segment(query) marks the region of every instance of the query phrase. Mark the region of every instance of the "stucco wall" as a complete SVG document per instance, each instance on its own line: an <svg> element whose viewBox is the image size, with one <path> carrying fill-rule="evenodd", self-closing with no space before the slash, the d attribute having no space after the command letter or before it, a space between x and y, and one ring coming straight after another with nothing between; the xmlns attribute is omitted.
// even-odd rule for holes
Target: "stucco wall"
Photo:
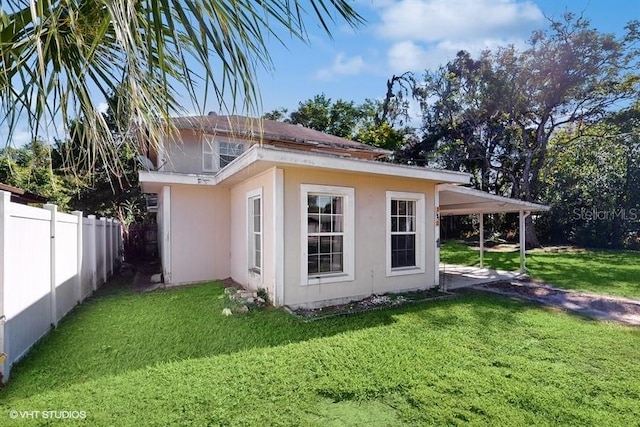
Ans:
<svg viewBox="0 0 640 427"><path fill-rule="evenodd" d="M275 267L276 263L274 247L274 202L275 168L274 168L233 187L230 192L231 204L231 234L230 243L231 257L230 261L231 277L237 282L251 289L266 288L270 295L270 299L274 300L275 278ZM263 256L261 274L249 271L248 258L249 253L248 244L248 204L247 193L258 189L262 189L262 222Z"/></svg>
<svg viewBox="0 0 640 427"><path fill-rule="evenodd" d="M170 194L171 260L171 284L189 283L226 278L230 276L229 246L230 232L229 201L229 188L202 186L172 185Z"/></svg>
<svg viewBox="0 0 640 427"><path fill-rule="evenodd" d="M293 306L306 305L316 305L322 301L337 301L379 293L431 287L436 284L435 251L435 184L427 181L388 177L377 177L363 174L327 172L301 168L284 168L284 213L285 247L284 268L285 304ZM355 188L355 276L353 281L310 285L304 284L301 275L301 219L301 211L300 184L311 184L350 187ZM388 277L386 276L386 191L412 192L425 194L425 273Z"/></svg>

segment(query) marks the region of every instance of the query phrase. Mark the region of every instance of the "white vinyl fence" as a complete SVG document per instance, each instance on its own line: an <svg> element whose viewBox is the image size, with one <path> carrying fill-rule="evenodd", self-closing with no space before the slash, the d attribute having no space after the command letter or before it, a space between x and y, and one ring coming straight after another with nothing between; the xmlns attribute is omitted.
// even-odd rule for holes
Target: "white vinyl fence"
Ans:
<svg viewBox="0 0 640 427"><path fill-rule="evenodd" d="M57 212L57 205L45 205L43 209L10 202L10 192L0 191L0 352L2 381L7 381L12 364L18 360L63 317L107 280L112 273L121 247L121 228L119 222L103 218L97 219L92 214L83 219L82 212L77 211L72 214Z"/></svg>

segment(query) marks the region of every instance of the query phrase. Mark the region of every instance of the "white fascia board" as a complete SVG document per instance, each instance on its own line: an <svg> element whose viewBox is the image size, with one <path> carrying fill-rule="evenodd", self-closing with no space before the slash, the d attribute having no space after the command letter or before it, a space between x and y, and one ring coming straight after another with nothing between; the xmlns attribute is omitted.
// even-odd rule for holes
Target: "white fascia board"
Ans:
<svg viewBox="0 0 640 427"><path fill-rule="evenodd" d="M466 184L470 183L470 175L465 173L450 171L421 168L359 159L343 158L315 153L297 152L255 145L246 154L249 161L249 152L255 152L255 161L262 161L276 164L336 170L350 172L363 173L419 179L440 182ZM253 155L250 160L254 160ZM237 162L239 167L241 162Z"/></svg>
<svg viewBox="0 0 640 427"><path fill-rule="evenodd" d="M188 174L147 171L139 171L139 182L143 184L175 184L198 185L215 185L215 176L211 175Z"/></svg>
<svg viewBox="0 0 640 427"><path fill-rule="evenodd" d="M464 215L469 214L510 212L529 211L533 212L550 210L550 206L543 205L505 197L488 193L478 190L470 188L447 184L438 185L438 190L440 193L449 192L457 194L470 196L469 203L447 205L441 202L441 206L442 214Z"/></svg>

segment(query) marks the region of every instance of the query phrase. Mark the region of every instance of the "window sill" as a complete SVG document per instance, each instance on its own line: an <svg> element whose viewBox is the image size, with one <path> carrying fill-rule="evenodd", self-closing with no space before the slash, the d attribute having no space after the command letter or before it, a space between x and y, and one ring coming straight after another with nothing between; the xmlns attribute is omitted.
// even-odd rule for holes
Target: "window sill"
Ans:
<svg viewBox="0 0 640 427"><path fill-rule="evenodd" d="M387 270L387 277L407 275L424 274L426 270L422 267L414 266L409 267L400 267Z"/></svg>
<svg viewBox="0 0 640 427"><path fill-rule="evenodd" d="M306 285L316 285L332 283L352 281L354 280L353 274L341 273L336 274L329 274L312 276L308 276Z"/></svg>

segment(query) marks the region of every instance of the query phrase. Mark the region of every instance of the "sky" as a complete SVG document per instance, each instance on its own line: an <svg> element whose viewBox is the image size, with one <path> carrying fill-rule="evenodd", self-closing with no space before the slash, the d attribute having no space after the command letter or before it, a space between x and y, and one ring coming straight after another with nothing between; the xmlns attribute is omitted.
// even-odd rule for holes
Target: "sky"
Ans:
<svg viewBox="0 0 640 427"><path fill-rule="evenodd" d="M382 99L386 90L386 81L393 75L411 71L419 73L427 69L434 69L452 59L458 51L464 49L475 55L484 49L511 44L523 46L533 30L547 28L548 22L546 17L559 18L567 11L585 17L601 32L622 34L626 23L633 19L640 19L640 0L352 0L354 8L368 21L355 30L340 21L332 27L332 39L320 27L308 21L309 43L285 38L286 47L276 41L269 43L273 69L258 71L257 82L262 98L262 111L267 112L277 108L286 108L290 112L296 109L299 103L322 93L333 100L339 99L361 103L366 99ZM13 136L13 146L19 146L29 141L30 134L24 124L17 128ZM213 99L206 104L206 111L222 112ZM104 101L99 99L95 102L105 108ZM0 134L7 130L0 128Z"/></svg>
<svg viewBox="0 0 640 427"><path fill-rule="evenodd" d="M433 69L453 58L458 51L463 49L475 54L485 49L508 44L523 45L533 30L547 27L547 17L559 18L566 11L585 16L598 31L622 34L625 24L632 19L640 19L640 0L354 0L354 7L368 22L356 31L341 23L332 29L333 41L319 29L309 28L311 42L307 45L297 41L289 41L286 48L274 42L271 51L275 70L260 72L258 82L265 112L281 107L294 111L300 102L322 93L334 100L340 99L360 103L368 98L379 99L384 96L387 80L394 74L400 74L406 71L422 72L426 69ZM215 111L217 106L212 105L210 110Z"/></svg>

